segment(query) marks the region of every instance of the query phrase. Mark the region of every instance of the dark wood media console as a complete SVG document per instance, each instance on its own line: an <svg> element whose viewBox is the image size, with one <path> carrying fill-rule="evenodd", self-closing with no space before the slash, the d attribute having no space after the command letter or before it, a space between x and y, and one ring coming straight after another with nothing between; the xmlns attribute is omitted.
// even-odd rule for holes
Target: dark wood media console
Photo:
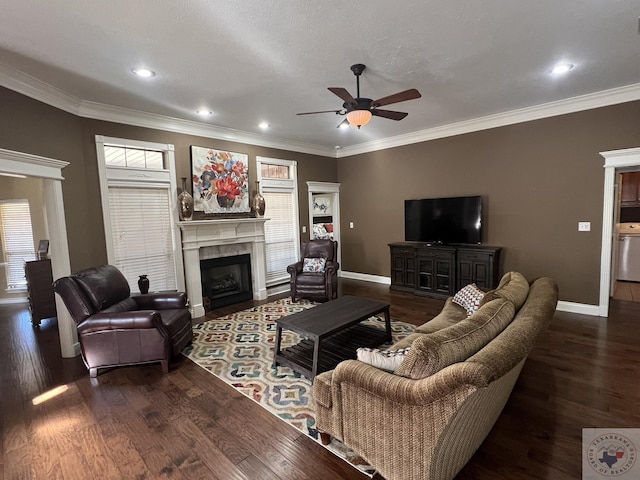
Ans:
<svg viewBox="0 0 640 480"><path fill-rule="evenodd" d="M475 283L478 287L490 289L497 287L500 277L500 257L501 247L478 245L445 245L416 242L399 242L389 244L391 257L391 289L411 292L415 294L438 297L446 297L454 295L456 291L470 283Z"/></svg>

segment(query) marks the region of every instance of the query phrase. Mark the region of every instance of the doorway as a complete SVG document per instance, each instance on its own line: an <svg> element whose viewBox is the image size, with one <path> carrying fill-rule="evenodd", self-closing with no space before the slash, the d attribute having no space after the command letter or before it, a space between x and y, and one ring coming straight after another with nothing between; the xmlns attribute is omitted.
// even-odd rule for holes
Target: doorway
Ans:
<svg viewBox="0 0 640 480"><path fill-rule="evenodd" d="M619 221L619 191L616 187L618 175L622 172L640 170L640 148L626 149L599 153L605 158L605 169L603 203L602 241L599 310L599 316L608 316L610 295L614 290L617 273L617 244L618 238L617 225Z"/></svg>
<svg viewBox="0 0 640 480"><path fill-rule="evenodd" d="M62 188L62 169L67 166L68 162L53 159L4 149L0 149L0 174L41 178L43 182L43 193L45 217L50 239L50 249L53 278L59 278L70 274L70 262ZM80 348L75 325L64 304L60 298L56 296L56 308L58 315L58 327L62 356L66 358L74 357L80 354Z"/></svg>
<svg viewBox="0 0 640 480"><path fill-rule="evenodd" d="M614 236L612 256L613 260L613 267L612 298L618 300L640 302L640 171L633 167L616 169L616 199L614 215Z"/></svg>

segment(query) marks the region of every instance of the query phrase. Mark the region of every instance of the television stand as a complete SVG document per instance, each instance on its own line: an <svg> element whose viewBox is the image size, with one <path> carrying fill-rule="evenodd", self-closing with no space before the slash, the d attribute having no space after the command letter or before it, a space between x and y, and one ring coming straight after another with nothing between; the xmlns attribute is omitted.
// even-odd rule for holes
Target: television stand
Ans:
<svg viewBox="0 0 640 480"><path fill-rule="evenodd" d="M420 242L398 242L389 244L391 257L391 289L395 290L411 292L415 294L444 298L454 295L456 291L470 283L475 283L478 287L487 289L496 288L500 277L500 259L501 247L481 245L467 245L463 244L449 245Z"/></svg>

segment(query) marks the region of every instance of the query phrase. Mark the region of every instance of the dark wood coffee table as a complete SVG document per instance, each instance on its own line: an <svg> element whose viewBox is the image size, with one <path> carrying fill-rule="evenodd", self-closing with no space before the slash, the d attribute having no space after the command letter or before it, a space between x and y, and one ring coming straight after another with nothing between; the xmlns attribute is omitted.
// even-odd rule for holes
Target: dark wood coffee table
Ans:
<svg viewBox="0 0 640 480"><path fill-rule="evenodd" d="M344 296L291 315L285 316L277 320L276 338L274 356L274 366L279 364L288 366L313 380L317 374L332 369L343 360L356 358L356 350L360 347L375 347L392 339L389 311L389 304L352 296ZM281 350L282 329L298 333L303 338L298 344ZM385 330L360 324L360 322L380 313L385 313Z"/></svg>

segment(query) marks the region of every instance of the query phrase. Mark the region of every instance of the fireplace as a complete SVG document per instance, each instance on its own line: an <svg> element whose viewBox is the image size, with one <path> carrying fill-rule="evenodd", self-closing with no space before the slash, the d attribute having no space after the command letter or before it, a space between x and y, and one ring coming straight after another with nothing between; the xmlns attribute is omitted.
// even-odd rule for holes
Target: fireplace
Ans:
<svg viewBox="0 0 640 480"><path fill-rule="evenodd" d="M200 260L203 305L205 312L225 306L253 299L251 283L251 263L249 254L244 254L225 257Z"/></svg>
<svg viewBox="0 0 640 480"><path fill-rule="evenodd" d="M218 218L205 220L182 221L178 223L182 234L183 261L185 276L185 285L189 302L189 307L194 319L205 315L203 283L201 276L201 262L213 259L221 260L225 258L247 254L250 258L250 265L248 273L249 293L249 299L258 300L263 300L267 298L266 280L266 266L264 240L264 223L269 220L265 218ZM221 303L216 303L212 308L217 308ZM214 276L224 276L225 272ZM222 284L216 288L222 289Z"/></svg>

